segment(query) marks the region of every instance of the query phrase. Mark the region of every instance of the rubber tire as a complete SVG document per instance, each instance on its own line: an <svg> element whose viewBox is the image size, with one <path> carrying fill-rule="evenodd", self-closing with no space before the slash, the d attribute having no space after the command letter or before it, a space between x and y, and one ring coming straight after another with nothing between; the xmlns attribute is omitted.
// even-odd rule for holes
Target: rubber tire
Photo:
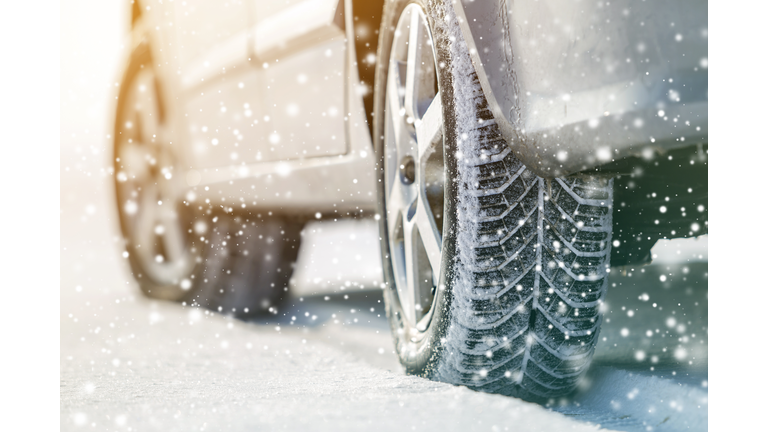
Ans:
<svg viewBox="0 0 768 432"><path fill-rule="evenodd" d="M268 312L275 313L278 306L288 298L289 283L299 251L303 223L299 220L283 217L275 217L219 215L214 223L204 255L203 264L195 278L195 292L186 298L187 303L243 318L262 315Z"/></svg>
<svg viewBox="0 0 768 432"><path fill-rule="evenodd" d="M122 201L115 177L115 203L131 270L145 296L149 298L190 304L242 317L246 317L264 313L287 298L288 285L298 253L303 222L298 219L282 216L254 217L220 214L194 210L192 206L179 204L178 213L183 225L193 232L195 221L203 220L212 230L206 233L207 243L194 236L190 239L190 247L198 251L195 265L187 277L193 284L186 292L176 285L168 285L149 278L136 254L120 209ZM134 51L124 74L117 105L116 119L124 118L124 104L132 80L143 67L152 65L151 48L143 42ZM114 172L118 173L123 166L116 159L117 147L120 143L120 121L115 121L113 156ZM160 109L163 110L163 101L160 97Z"/></svg>
<svg viewBox="0 0 768 432"><path fill-rule="evenodd" d="M481 390L536 400L563 396L573 391L591 361L602 320L599 310L606 291L611 247L612 180L604 177L579 176L549 181L535 176L514 155L500 133L481 88L453 11L442 3L413 0L398 0L386 4L379 39L375 95L374 146L378 164L378 204L382 262L385 284L384 296L397 354L408 373ZM415 332L403 318L396 291L388 243L384 186L384 106L389 54L397 21L403 9L413 2L423 7L435 42L437 61L445 64L437 71L443 109L444 154L446 179L444 219L443 257L432 320L424 332Z"/></svg>

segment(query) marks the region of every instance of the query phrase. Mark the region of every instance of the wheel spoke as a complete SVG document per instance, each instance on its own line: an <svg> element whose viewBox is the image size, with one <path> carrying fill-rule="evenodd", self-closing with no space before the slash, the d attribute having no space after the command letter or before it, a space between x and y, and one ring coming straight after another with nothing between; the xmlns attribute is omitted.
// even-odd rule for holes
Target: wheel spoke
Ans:
<svg viewBox="0 0 768 432"><path fill-rule="evenodd" d="M388 77L387 90L387 95L388 105L386 111L391 119L394 132L394 137L397 142L404 128L404 112L401 113L402 106L400 105L399 82L396 62L392 62L390 69L391 72Z"/></svg>
<svg viewBox="0 0 768 432"><path fill-rule="evenodd" d="M158 186L164 202L175 203L181 202L186 185L181 175L177 175L175 168L175 161L169 151L166 150L160 157L158 162L158 173L157 178Z"/></svg>
<svg viewBox="0 0 768 432"><path fill-rule="evenodd" d="M145 143L155 142L159 131L160 122L158 101L153 76L152 74L146 73L137 77L138 82L134 89L133 102L133 107L136 117L137 138Z"/></svg>
<svg viewBox="0 0 768 432"><path fill-rule="evenodd" d="M404 204L405 202L403 194L403 187L399 179L395 179L388 197L386 209L387 209L387 219L390 238L394 239L396 232L396 227L398 216L404 212Z"/></svg>
<svg viewBox="0 0 768 432"><path fill-rule="evenodd" d="M442 137L442 106L439 91L430 104L422 118L415 123L418 146L418 160L423 161L424 157L428 155L428 150Z"/></svg>
<svg viewBox="0 0 768 432"><path fill-rule="evenodd" d="M399 103L399 96L397 78L391 77L396 74L390 74L390 78L391 82L388 86L389 99L388 114L392 124L394 135L393 137L398 154L398 160L407 155L416 156L417 148L415 140L411 130L407 127L405 110Z"/></svg>
<svg viewBox="0 0 768 432"><path fill-rule="evenodd" d="M390 248L390 260L394 274L395 286L403 310L408 320L412 319L413 306L412 301L413 297L409 290L407 281L408 277L407 273L409 256L407 250L407 244L402 237L405 219L403 213L399 211L393 212L388 215L389 236L388 240Z"/></svg>
<svg viewBox="0 0 768 432"><path fill-rule="evenodd" d="M418 228L420 235L433 275L439 275L441 263L442 241L441 236L434 218L422 194L420 194L415 216L414 219L415 224Z"/></svg>
<svg viewBox="0 0 768 432"><path fill-rule="evenodd" d="M421 19L418 13L413 12L411 16L408 40L408 45L406 69L405 98L404 102L406 114L415 120L417 116L419 90L419 73L422 62L421 47L423 29L421 23Z"/></svg>
<svg viewBox="0 0 768 432"><path fill-rule="evenodd" d="M419 268L419 255L416 249L417 242L419 241L417 237L418 233L413 222L414 221L403 221L404 236L405 268L406 272L405 279L406 291L404 296L401 296L401 303L408 319L415 324L416 320L416 311L415 306L419 300L419 279L420 275ZM403 297L407 299L408 304L402 304Z"/></svg>
<svg viewBox="0 0 768 432"><path fill-rule="evenodd" d="M159 211L159 220L162 224L164 231L162 238L164 249L167 255L165 258L175 265L183 265L185 256L185 235L179 222L177 213L173 207L173 202L169 200L168 202L164 202Z"/></svg>
<svg viewBox="0 0 768 432"><path fill-rule="evenodd" d="M156 185L149 183L144 183L141 191L139 194L141 199L139 203L133 228L134 237L138 240L139 249L141 254L148 258L153 259L152 252L155 250L154 245L154 229L158 221L157 212L158 191Z"/></svg>

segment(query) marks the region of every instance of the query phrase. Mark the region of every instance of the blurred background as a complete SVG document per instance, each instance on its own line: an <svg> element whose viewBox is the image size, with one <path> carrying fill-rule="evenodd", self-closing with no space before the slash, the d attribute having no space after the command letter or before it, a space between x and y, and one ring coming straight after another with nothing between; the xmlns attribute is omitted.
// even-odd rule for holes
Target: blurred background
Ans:
<svg viewBox="0 0 768 432"><path fill-rule="evenodd" d="M61 241L63 249L62 260L62 312L82 304L82 299L90 295L128 297L140 294L122 257L122 247L114 201L113 179L110 174L112 143L109 133L113 120L118 83L128 54L125 47L128 35L128 9L123 2L80 0L69 3L62 11L61 124ZM333 286L348 284L368 288L378 287L381 281L376 224L371 221L344 221L337 224L310 223L306 231L311 237L302 251L301 264L294 278L297 296L315 290L333 290ZM123 280L123 284L114 284L115 278ZM65 281L76 283L71 287L66 286Z"/></svg>
<svg viewBox="0 0 768 432"><path fill-rule="evenodd" d="M465 393L404 375L393 352L379 289L381 278L376 224L371 220L308 224L293 283L293 302L283 315L247 322L175 305L143 299L123 257L109 173L112 141L108 138L118 81L126 56L128 12L125 2L94 0L68 1L61 11L61 94L60 219L61 429L66 430L89 427L103 430L228 430L262 426L298 428L308 425L363 427L372 419L393 427L409 426L427 410L429 415L463 419L469 427L477 425L478 411L465 411L485 395ZM682 422L669 425L706 426L708 387L708 241L706 236L684 241L660 241L653 250L654 263L646 267L613 269L605 313L607 317L587 386L597 389L583 394L574 404L552 407L572 418L622 430L645 430L647 419L635 416L653 394L666 394L681 405L667 404L650 417L659 424L673 412L697 411ZM438 399L424 403L418 392L448 394L467 405L448 414ZM511 411L529 405L509 400L484 414L503 426ZM315 363L297 359L300 353L320 353ZM366 377L376 378L366 391L354 386ZM384 392L372 392L388 380L398 383ZM376 407L365 405L355 394L376 399ZM404 400L415 405L410 411L398 402ZM337 411L339 404L352 407L349 412ZM685 384L685 394L674 388Z"/></svg>

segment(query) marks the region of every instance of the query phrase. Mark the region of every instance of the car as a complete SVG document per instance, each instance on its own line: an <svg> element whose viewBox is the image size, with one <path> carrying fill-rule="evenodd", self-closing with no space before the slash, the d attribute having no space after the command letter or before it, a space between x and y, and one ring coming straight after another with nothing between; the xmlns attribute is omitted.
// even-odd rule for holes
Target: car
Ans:
<svg viewBox="0 0 768 432"><path fill-rule="evenodd" d="M129 48L115 104L113 171L117 212L130 268L145 296L208 308L241 318L277 310L285 299L304 224L313 219L374 218L380 230L384 298L396 353L409 374L538 401L572 393L589 365L600 336L601 312L611 270L648 264L652 245L660 238L690 237L707 234L707 3L692 0L602 1L543 0L532 2L461 0L225 0L131 0Z"/></svg>

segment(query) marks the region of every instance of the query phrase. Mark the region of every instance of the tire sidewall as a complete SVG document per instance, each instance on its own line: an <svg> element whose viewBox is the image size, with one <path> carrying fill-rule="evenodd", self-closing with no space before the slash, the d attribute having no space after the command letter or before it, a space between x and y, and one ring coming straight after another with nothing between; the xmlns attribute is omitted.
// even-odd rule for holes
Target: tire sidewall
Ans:
<svg viewBox="0 0 768 432"><path fill-rule="evenodd" d="M379 36L377 67L374 90L374 147L376 158L377 198L382 266L385 285L384 296L388 316L397 352L401 362L408 373L432 378L442 354L441 340L445 337L450 320L451 293L455 278L454 272L456 255L458 193L459 189L457 160L454 156L456 144L456 121L451 60L448 33L443 20L434 18L442 14L435 10L434 3L427 4L421 0L397 0L386 4ZM444 67L438 67L438 86L440 90L443 113L444 160L446 178L444 196L442 257L439 280L433 304L434 311L427 329L423 332L417 331L404 319L396 288L390 253L386 206L386 185L384 175L384 145L386 90L390 53L394 37L394 29L404 9L411 4L419 5L424 12L433 37L438 64L444 63Z"/></svg>

